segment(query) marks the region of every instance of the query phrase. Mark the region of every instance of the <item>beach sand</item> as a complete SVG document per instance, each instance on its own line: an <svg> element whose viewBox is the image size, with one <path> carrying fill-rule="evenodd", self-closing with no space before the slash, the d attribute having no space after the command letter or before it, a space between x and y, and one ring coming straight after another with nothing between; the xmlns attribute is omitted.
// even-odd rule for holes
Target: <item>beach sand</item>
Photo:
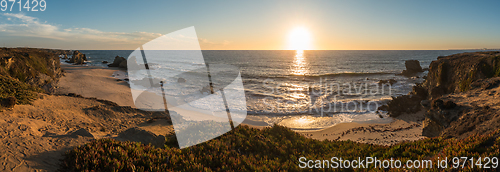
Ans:
<svg viewBox="0 0 500 172"><path fill-rule="evenodd" d="M64 94L73 93L81 95L84 97L94 97L100 99L108 100L116 103L121 106L129 106L134 107L133 99L128 84L124 81L118 80L112 77L113 73L120 70L117 68L107 68L92 66L83 66L75 65L61 64L61 66L65 71L65 76L60 79L58 86L59 87L56 94Z"/></svg>
<svg viewBox="0 0 500 172"><path fill-rule="evenodd" d="M384 145L392 145L406 141L413 141L425 138L422 134L422 123L424 119L425 111L421 111L414 114L403 114L393 119L393 121L387 124L357 123L344 123L338 124L332 127L316 131L297 131L307 137L320 140L338 140L342 141L349 140L361 143Z"/></svg>

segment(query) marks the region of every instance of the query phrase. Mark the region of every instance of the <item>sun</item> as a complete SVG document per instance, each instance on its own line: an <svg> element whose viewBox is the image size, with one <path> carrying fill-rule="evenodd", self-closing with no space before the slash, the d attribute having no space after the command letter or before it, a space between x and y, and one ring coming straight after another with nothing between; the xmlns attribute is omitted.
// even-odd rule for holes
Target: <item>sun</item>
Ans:
<svg viewBox="0 0 500 172"><path fill-rule="evenodd" d="M289 38L288 42L289 46L288 49L293 50L308 50L312 48L311 45L311 36L309 32L306 28L302 27L295 27L289 34Z"/></svg>

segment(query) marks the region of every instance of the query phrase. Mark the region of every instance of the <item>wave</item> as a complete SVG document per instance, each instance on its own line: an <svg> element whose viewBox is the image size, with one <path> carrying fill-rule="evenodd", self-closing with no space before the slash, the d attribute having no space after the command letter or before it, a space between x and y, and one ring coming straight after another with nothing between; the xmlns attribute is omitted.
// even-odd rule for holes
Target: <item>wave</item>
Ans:
<svg viewBox="0 0 500 172"><path fill-rule="evenodd" d="M317 74L307 75L309 74L301 75L291 74L287 75L277 76L267 76L257 75L247 74L243 74L242 77L247 78L290 78L299 77L312 78L331 77L337 77L346 76L344 77L353 76L365 76L384 75L389 75L396 74L398 73L390 72L347 72L343 73L333 73L321 74Z"/></svg>
<svg viewBox="0 0 500 172"><path fill-rule="evenodd" d="M343 73L329 73L325 74L309 75L288 75L291 76L297 76L314 77L326 77L343 76L363 76L380 75L385 75L394 74L396 73L386 72L347 72Z"/></svg>

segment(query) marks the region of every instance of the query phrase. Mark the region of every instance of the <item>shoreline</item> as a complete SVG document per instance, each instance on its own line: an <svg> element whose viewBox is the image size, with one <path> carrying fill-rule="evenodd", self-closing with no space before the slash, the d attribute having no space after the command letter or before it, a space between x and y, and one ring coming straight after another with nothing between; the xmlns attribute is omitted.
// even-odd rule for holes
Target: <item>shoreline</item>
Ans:
<svg viewBox="0 0 500 172"><path fill-rule="evenodd" d="M59 79L58 88L55 94L63 94L74 93L86 97L93 97L111 101L121 106L130 106L135 108L129 86L127 82L111 77L114 72L123 70L116 68L110 68L95 66L86 66L66 64L61 64L61 68L65 71L65 76Z"/></svg>
<svg viewBox="0 0 500 172"><path fill-rule="evenodd" d="M319 140L350 140L364 143L386 145L390 145L409 140L418 140L426 137L421 136L422 130L423 112L419 112L418 115L412 114L402 115L398 118L384 117L390 118L391 122L365 122L361 123L353 122L336 124L333 126L320 129L308 130L294 129L290 129L307 137ZM135 108L128 84L124 81L118 80L110 76L116 71L123 71L122 69L116 68L110 68L95 66L85 66L62 64L60 65L66 72L59 82L58 94L64 94L73 93L78 94L84 97L94 97L100 99L108 100L116 103L121 106L128 106ZM240 124L256 128L261 129L272 126L263 121L255 121L248 118ZM379 130L363 130L363 132L358 132L359 128L379 128L390 131L390 136L386 136ZM407 128L404 130L393 131L399 128ZM414 116L420 116L415 119L409 119Z"/></svg>

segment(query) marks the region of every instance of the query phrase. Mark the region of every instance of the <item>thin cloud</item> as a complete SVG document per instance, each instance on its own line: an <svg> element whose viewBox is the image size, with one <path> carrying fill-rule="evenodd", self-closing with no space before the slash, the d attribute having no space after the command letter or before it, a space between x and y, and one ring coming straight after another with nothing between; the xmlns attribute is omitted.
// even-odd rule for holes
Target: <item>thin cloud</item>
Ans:
<svg viewBox="0 0 500 172"><path fill-rule="evenodd" d="M81 45L89 48L89 44L93 45L90 49L134 49L138 46L162 36L163 34L146 32L106 32L89 28L60 28L60 26L49 24L46 22L40 22L38 18L28 16L22 13L15 14L11 13L0 14L0 18L7 18L7 20L0 20L0 32L0 36L22 37L18 39L24 41L25 46L32 46L32 41L24 38L37 38L50 39L56 41L50 43L63 46L67 43L76 46ZM212 42L206 39L200 38L199 41L202 47L209 47L224 46L229 44L232 42L226 40L221 43ZM42 45L33 45L36 46L44 46L46 49L47 44ZM78 47L63 47L66 48L80 48Z"/></svg>
<svg viewBox="0 0 500 172"><path fill-rule="evenodd" d="M10 18L9 22L0 23L0 35L7 36L30 37L44 38L62 41L73 42L77 41L86 42L100 42L110 44L134 45L139 45L161 36L161 34L144 32L134 32L130 33L122 32L106 32L88 28L70 28L62 29L57 26L45 23L41 23L37 18L25 15L21 13L17 14L5 13L0 15L1 16Z"/></svg>

